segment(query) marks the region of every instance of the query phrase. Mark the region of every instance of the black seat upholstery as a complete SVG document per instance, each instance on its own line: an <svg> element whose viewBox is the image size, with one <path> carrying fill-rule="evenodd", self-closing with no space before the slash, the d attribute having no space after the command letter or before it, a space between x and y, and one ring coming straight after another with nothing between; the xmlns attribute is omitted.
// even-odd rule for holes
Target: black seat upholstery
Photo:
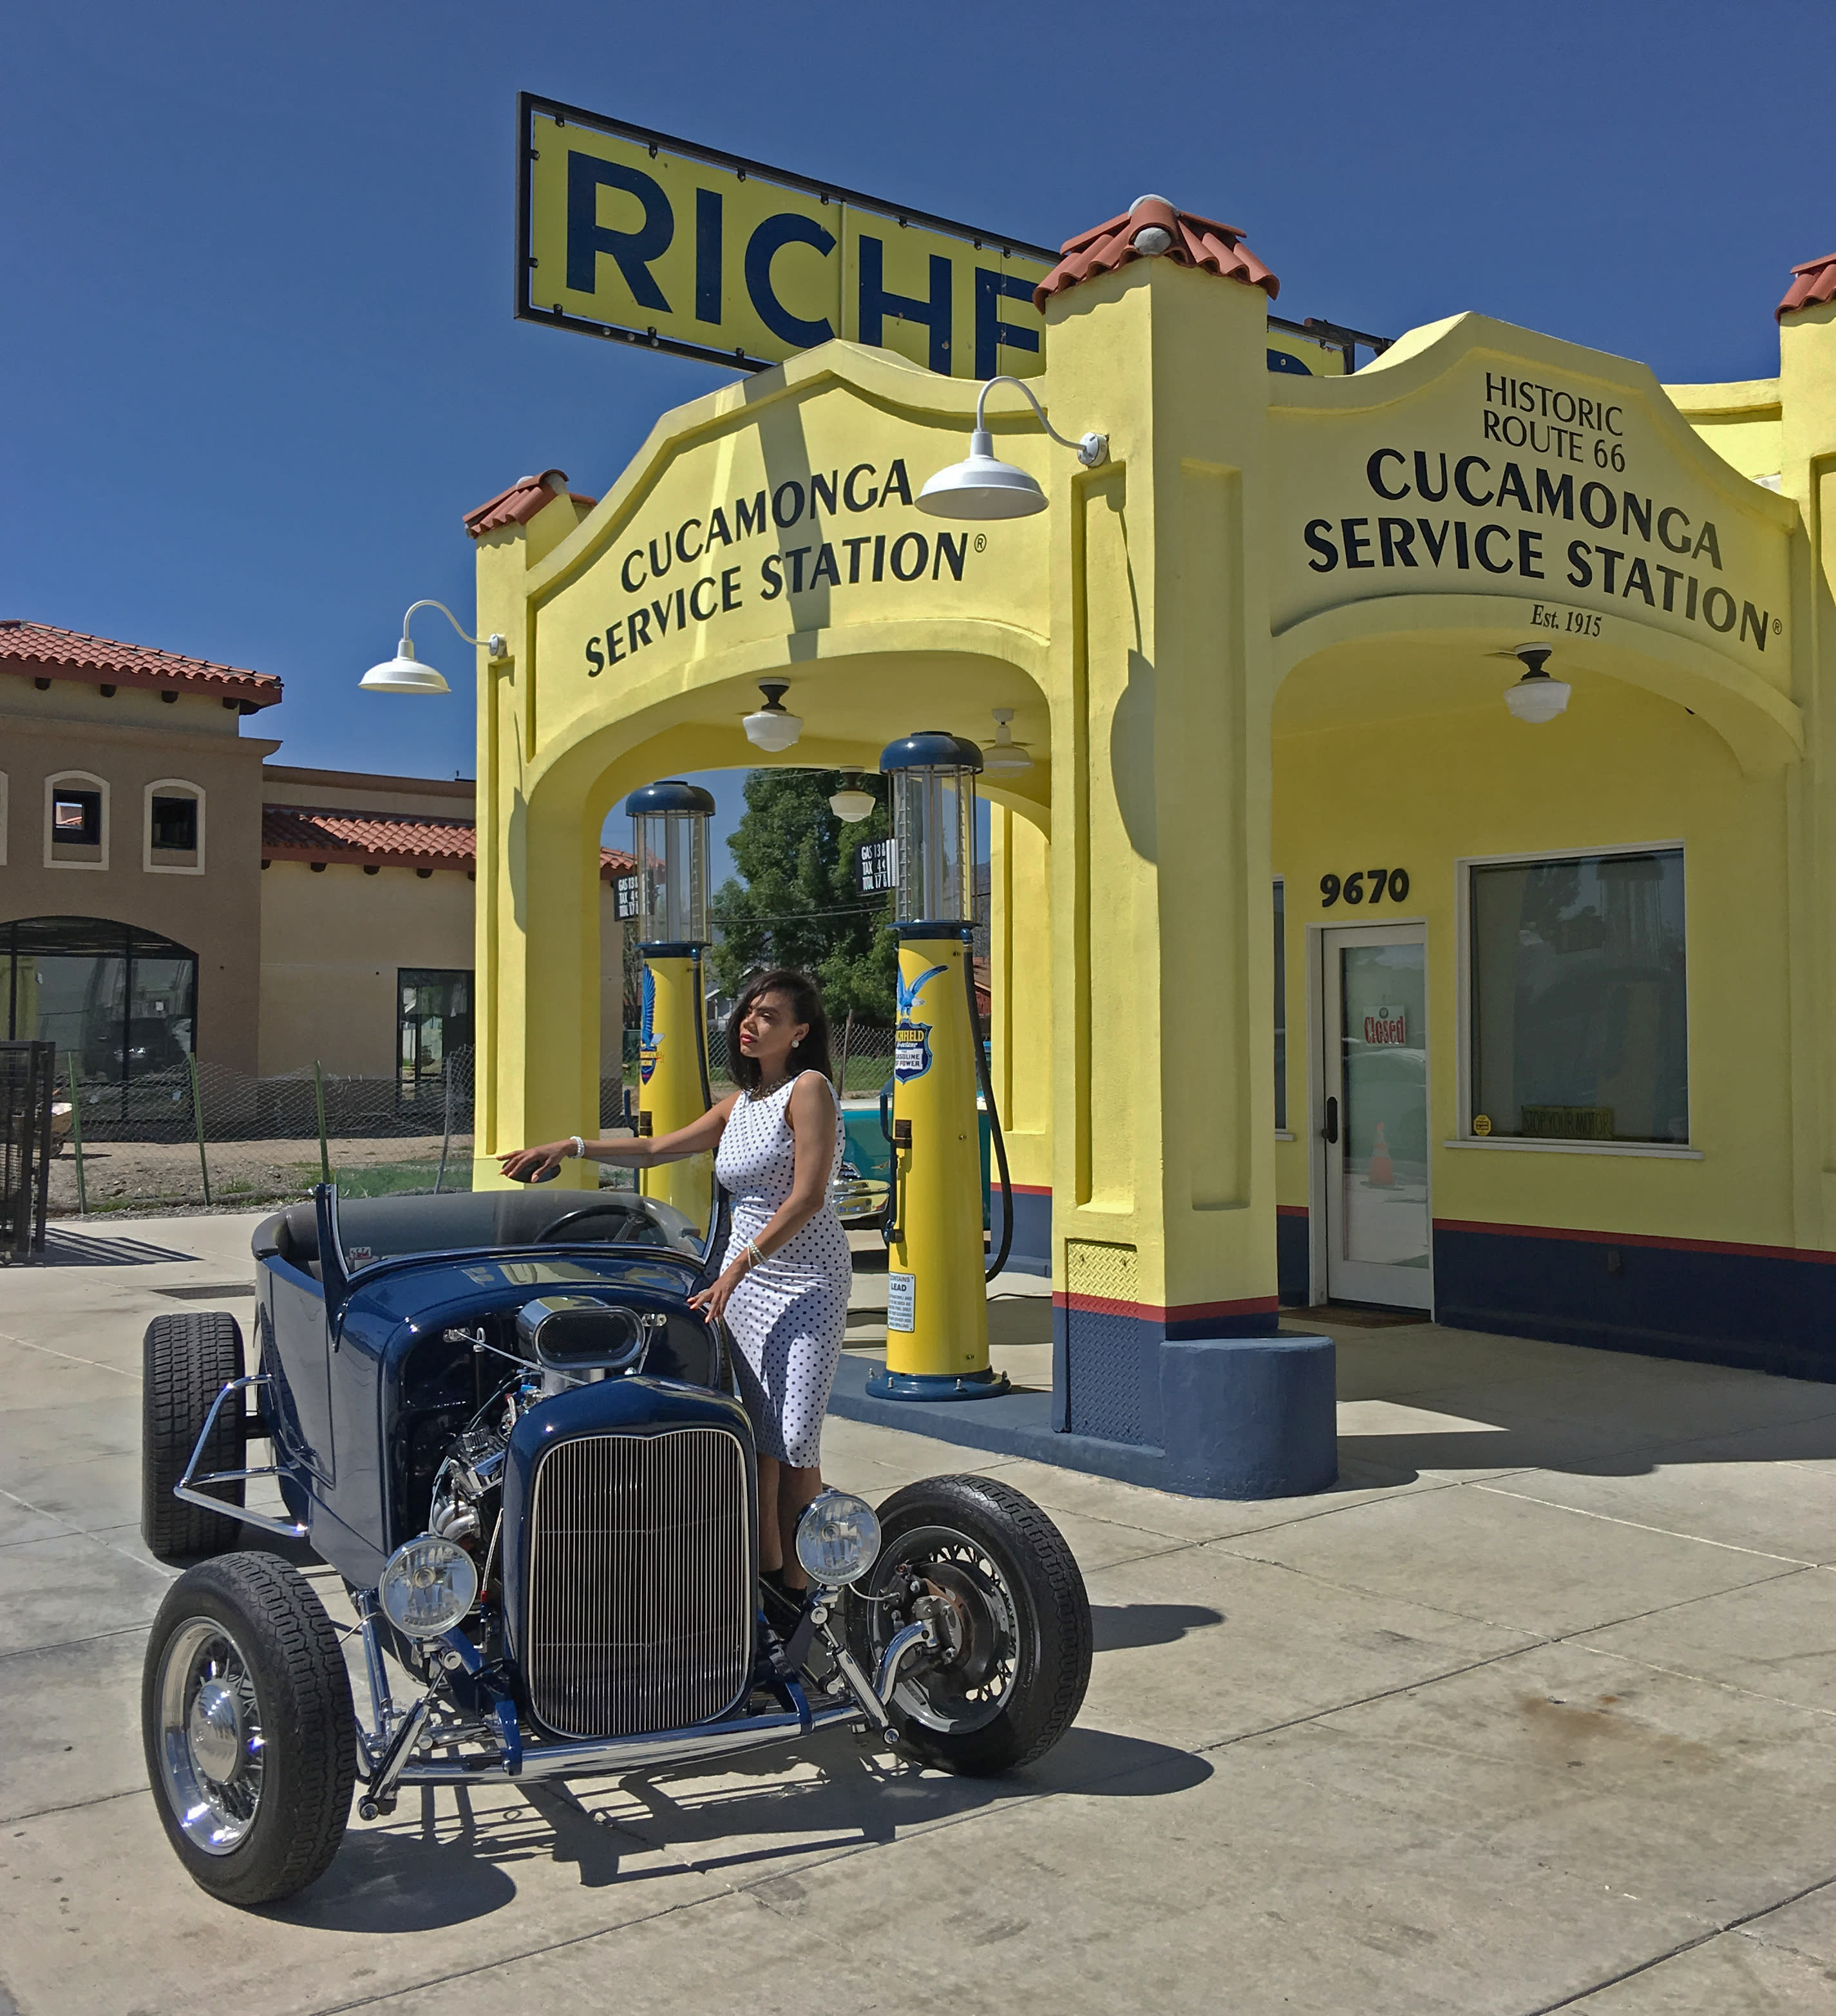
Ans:
<svg viewBox="0 0 1836 2016"><path fill-rule="evenodd" d="M699 1252L701 1241L671 1208L628 1192L600 1194L524 1190L340 1200L339 1226L347 1255L360 1266L376 1259L413 1254L534 1244L562 1219L585 1209L594 1214L567 1229L563 1240L583 1243L639 1243ZM263 1220L252 1237L255 1258L275 1257L317 1276L319 1255L316 1207L305 1201Z"/></svg>

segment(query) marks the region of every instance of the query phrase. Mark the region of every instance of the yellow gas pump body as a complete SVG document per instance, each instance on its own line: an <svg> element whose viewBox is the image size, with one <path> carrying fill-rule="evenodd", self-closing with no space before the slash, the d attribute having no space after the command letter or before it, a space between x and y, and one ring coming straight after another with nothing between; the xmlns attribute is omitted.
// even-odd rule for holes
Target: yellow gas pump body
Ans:
<svg viewBox="0 0 1836 2016"><path fill-rule="evenodd" d="M974 1044L964 966L970 949L959 937L910 937L900 941L893 1114L895 1224L890 1240L887 1373L891 1378L988 1382L989 1355L986 1294L983 1271L982 1198Z"/></svg>
<svg viewBox="0 0 1836 2016"><path fill-rule="evenodd" d="M639 1064L639 1129L655 1138L689 1125L707 1111L711 1099L706 1071L705 1013L700 952L661 953L646 951ZM704 1233L712 1197L712 1157L706 1154L640 1170L639 1190L681 1211Z"/></svg>

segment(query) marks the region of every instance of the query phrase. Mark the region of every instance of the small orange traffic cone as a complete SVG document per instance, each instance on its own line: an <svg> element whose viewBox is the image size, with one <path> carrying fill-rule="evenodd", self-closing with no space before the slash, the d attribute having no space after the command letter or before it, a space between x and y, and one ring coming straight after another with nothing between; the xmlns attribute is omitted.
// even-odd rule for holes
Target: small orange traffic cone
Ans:
<svg viewBox="0 0 1836 2016"><path fill-rule="evenodd" d="M1377 1123L1375 1139L1367 1177L1368 1186L1373 1187L1391 1187L1395 1186L1395 1179L1392 1161L1387 1146L1384 1124L1381 1121Z"/></svg>

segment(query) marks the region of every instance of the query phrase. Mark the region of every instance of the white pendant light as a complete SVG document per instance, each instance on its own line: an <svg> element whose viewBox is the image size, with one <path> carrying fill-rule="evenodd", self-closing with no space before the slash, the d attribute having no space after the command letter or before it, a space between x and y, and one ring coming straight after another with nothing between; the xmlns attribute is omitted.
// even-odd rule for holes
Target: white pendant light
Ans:
<svg viewBox="0 0 1836 2016"><path fill-rule="evenodd" d="M446 695L452 690L447 681L437 669L417 660L409 632L412 615L420 608L430 607L440 610L463 639L472 645L484 644L492 660L502 659L506 652L506 638L500 633L492 633L487 638L474 638L464 630L444 603L425 598L411 605L405 614L397 652L393 658L371 668L360 680L360 689L376 693L403 694Z"/></svg>
<svg viewBox="0 0 1836 2016"><path fill-rule="evenodd" d="M848 824L861 823L870 816L878 801L873 794L862 787L859 771L844 771L842 786L829 797L830 807L838 819Z"/></svg>
<svg viewBox="0 0 1836 2016"><path fill-rule="evenodd" d="M1543 668L1551 653L1549 646L1525 646L1514 654L1527 668L1522 678L1504 693L1505 702L1515 718L1529 724L1543 724L1554 718L1566 709L1573 690L1569 683L1553 679Z"/></svg>
<svg viewBox="0 0 1836 2016"><path fill-rule="evenodd" d="M932 475L923 485L917 501L919 508L931 515L958 520L998 520L1032 515L1047 508L1047 500L1039 483L1025 471L993 456L992 434L979 427L972 432L969 457Z"/></svg>
<svg viewBox="0 0 1836 2016"><path fill-rule="evenodd" d="M436 668L417 661L411 639L405 635L400 640L395 657L368 670L360 682L360 689L365 691L437 695L450 693L450 685Z"/></svg>
<svg viewBox="0 0 1836 2016"><path fill-rule="evenodd" d="M770 680L758 682L765 700L760 709L744 717L743 725L748 740L767 753L779 753L794 746L800 738L803 725L802 718L790 713L783 705L782 697L789 688L787 681Z"/></svg>
<svg viewBox="0 0 1836 2016"><path fill-rule="evenodd" d="M1039 483L1024 470L995 458L985 419L985 404L988 392L998 383L1013 384L1024 394L1048 435L1060 445L1074 448L1085 467L1096 467L1108 458L1107 437L1093 432L1073 442L1053 429L1035 396L1022 380L1005 375L989 379L979 390L969 457L935 473L923 485L917 501L918 507L929 514L952 519L992 521L1029 516L1046 509L1047 500Z"/></svg>
<svg viewBox="0 0 1836 2016"><path fill-rule="evenodd" d="M1016 711L1010 707L992 709L992 716L997 724L995 742L982 747L984 773L990 776L1022 774L1033 767L1033 759L1026 749L1012 740L1011 724Z"/></svg>

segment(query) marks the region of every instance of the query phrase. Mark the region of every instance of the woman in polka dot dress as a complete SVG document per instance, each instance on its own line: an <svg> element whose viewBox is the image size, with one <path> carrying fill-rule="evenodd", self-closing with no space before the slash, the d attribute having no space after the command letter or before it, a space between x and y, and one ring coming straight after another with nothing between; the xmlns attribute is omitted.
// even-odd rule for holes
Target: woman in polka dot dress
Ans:
<svg viewBox="0 0 1836 2016"><path fill-rule="evenodd" d="M849 1247L828 1193L843 1150L843 1121L829 1081L828 1028L819 988L807 975L780 969L757 976L743 988L728 1024L729 1069L740 1089L689 1127L646 1141L565 1141L505 1156L505 1174L528 1182L570 1154L639 1166L716 1150L715 1171L732 1199L733 1231L720 1276L692 1305L725 1320L738 1350L737 1377L758 1442L762 1570L784 1589L801 1592L805 1582L794 1546L797 1517L820 1490L820 1433L843 1341L851 1273Z"/></svg>

